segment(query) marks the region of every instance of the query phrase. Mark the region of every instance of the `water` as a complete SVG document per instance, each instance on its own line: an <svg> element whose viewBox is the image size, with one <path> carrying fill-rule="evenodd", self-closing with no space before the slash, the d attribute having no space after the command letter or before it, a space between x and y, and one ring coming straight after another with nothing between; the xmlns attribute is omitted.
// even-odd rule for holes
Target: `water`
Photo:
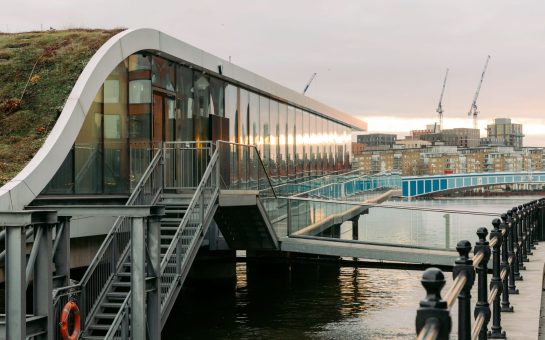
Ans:
<svg viewBox="0 0 545 340"><path fill-rule="evenodd" d="M253 270L250 264L238 263L236 267L236 283L230 286L217 285L212 281L204 285L185 287L163 331L163 338L206 339L415 339L414 322L418 301L424 297L424 291L420 284L421 272L408 270L340 267L334 265L298 264L279 266L269 272L261 270ZM430 217L424 214L408 223L404 212L400 212L402 218L389 211L374 214L373 218L360 224L360 236L375 241L383 240L387 230L391 231L396 243L411 243L429 241L444 246L445 236L443 215ZM387 203L425 207L439 207L459 210L501 213L515 205L531 201L534 197L517 197L505 199L492 198L482 199L452 199ZM458 227L451 226L450 243L454 244L464 235L474 243L476 227L488 225L492 217L485 217L486 223L478 221L472 215L459 215ZM433 230L442 229L442 234ZM387 239L392 243L392 235Z"/></svg>

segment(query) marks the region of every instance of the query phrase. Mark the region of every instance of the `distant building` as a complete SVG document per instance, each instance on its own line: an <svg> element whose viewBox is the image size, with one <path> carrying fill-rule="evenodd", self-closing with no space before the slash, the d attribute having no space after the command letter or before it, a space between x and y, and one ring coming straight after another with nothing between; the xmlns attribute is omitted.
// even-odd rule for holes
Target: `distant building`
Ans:
<svg viewBox="0 0 545 340"><path fill-rule="evenodd" d="M366 145L361 143L357 143L353 142L352 145L352 152L354 156L362 154L362 153L365 149Z"/></svg>
<svg viewBox="0 0 545 340"><path fill-rule="evenodd" d="M510 146L520 148L523 146L523 141L522 124L515 124L511 122L511 119L507 118L496 118L493 124L487 124L487 138L494 138L498 141L505 146Z"/></svg>
<svg viewBox="0 0 545 340"><path fill-rule="evenodd" d="M432 143L442 142L444 145L451 146L456 146L464 148L469 148L476 147L480 145L480 133L479 129L465 128L455 128L453 129L445 129L438 133L424 134L420 135L420 139L428 141Z"/></svg>
<svg viewBox="0 0 545 340"><path fill-rule="evenodd" d="M357 143L364 144L368 146L372 146L387 145L391 146L395 144L397 139L397 134L392 134L376 133L374 134L365 134L357 135Z"/></svg>
<svg viewBox="0 0 545 340"><path fill-rule="evenodd" d="M423 140L417 139L405 139L401 140L397 140L395 144L403 146L403 148L407 149L414 148L422 148L420 147L431 145L431 142Z"/></svg>

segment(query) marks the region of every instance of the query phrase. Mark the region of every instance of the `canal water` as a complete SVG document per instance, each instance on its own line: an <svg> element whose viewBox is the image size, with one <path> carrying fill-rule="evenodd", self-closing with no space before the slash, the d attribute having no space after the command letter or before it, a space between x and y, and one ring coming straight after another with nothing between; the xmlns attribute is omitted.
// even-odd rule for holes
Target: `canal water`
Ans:
<svg viewBox="0 0 545 340"><path fill-rule="evenodd" d="M236 282L231 285L216 284L212 281L195 286L185 287L163 331L163 338L174 339L415 339L414 322L418 301L424 297L424 291L419 282L422 272L416 270L342 267L329 264L293 264L289 267L276 268L269 273L262 270L254 270L250 264L238 263L236 267ZM359 238L367 241L421 245L430 244L438 248L453 247L460 238L468 238L473 244L476 238L475 231L478 227L485 226L490 230L491 217L456 213L451 211L502 213L513 206L530 201L536 197L516 197L512 198L497 198L445 199L387 202L388 205L441 209L441 211L409 211L401 209L376 209L360 219ZM353 235L348 225L341 228L341 238L349 238Z"/></svg>

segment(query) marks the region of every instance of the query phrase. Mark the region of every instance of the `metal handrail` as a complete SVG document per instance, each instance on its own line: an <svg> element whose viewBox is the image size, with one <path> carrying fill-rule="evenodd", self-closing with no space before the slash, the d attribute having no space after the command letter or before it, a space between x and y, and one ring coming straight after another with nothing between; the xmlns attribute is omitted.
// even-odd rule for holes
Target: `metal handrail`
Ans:
<svg viewBox="0 0 545 340"><path fill-rule="evenodd" d="M211 174L212 170L216 164L218 157L218 149L213 154L211 158L208 166L205 172L202 177L201 181L198 186L181 221L165 254L161 262L161 274L163 273L169 260L173 253L176 245L175 239L176 241L179 237L184 227L188 224L192 209L193 210L197 202L198 198L202 192L205 184L208 178Z"/></svg>
<svg viewBox="0 0 545 340"><path fill-rule="evenodd" d="M130 243L130 239L126 237L122 238L122 242L127 242L118 249L115 243L117 240L116 236L124 226L125 217L118 217L102 243L89 266L78 284L74 286L62 287L55 292L54 300L59 301L55 299L57 295L64 294L77 288L80 292L80 297L81 301L80 310L82 317L82 326L84 328L92 312L96 307L108 286L108 282L111 281L116 272L118 271L124 257L127 253ZM127 201L125 205L132 205L142 198L141 196L145 194L144 189L162 159L162 150L158 149L150 164L138 182L133 192ZM108 271L105 275L94 276L99 265L105 258L111 262ZM162 179L161 185L153 189L151 200L156 200L162 189ZM87 289L89 286L97 290L97 296L90 299L87 295L91 293ZM113 256L114 262L110 258L109 250L119 254ZM100 282L95 282L91 279L98 276ZM162 176L162 170L159 175Z"/></svg>
<svg viewBox="0 0 545 340"><path fill-rule="evenodd" d="M472 327L471 334L471 339L473 340L477 340L479 335L479 333L484 323L485 319L485 314L481 312L482 313L479 313Z"/></svg>
<svg viewBox="0 0 545 340"><path fill-rule="evenodd" d="M217 150L218 149L219 151L219 144L233 145L238 146L246 147L250 149L253 149L255 153L256 154L264 174L266 178L274 197L277 198L276 192L264 164L260 154L259 151L255 145L251 145L219 140L215 142L218 144ZM260 190L260 191L267 190L269 189L262 189L264 190Z"/></svg>
<svg viewBox="0 0 545 340"><path fill-rule="evenodd" d="M437 321L432 319L427 319L426 323L420 332L417 337L417 340L434 340L438 338L439 334L439 325Z"/></svg>
<svg viewBox="0 0 545 340"><path fill-rule="evenodd" d="M131 300L131 292L129 291L127 295L120 308L118 313L112 322L112 323L107 333L104 337L105 340L112 340L116 338L116 334L119 330L119 329L122 325L123 320L126 316L128 319L128 313L126 312L128 308L130 308L129 304Z"/></svg>
<svg viewBox="0 0 545 340"><path fill-rule="evenodd" d="M113 238L114 233L116 232L121 223L122 217L118 217L115 222L113 226L108 233L92 261L90 265L89 265L80 282L83 285L88 281L94 269L99 263L99 259L105 252L109 243ZM162 156L162 150L158 149L155 156L135 187L135 189L127 201L126 205L132 205L141 191L144 186L144 183L148 180L150 175Z"/></svg>
<svg viewBox="0 0 545 340"><path fill-rule="evenodd" d="M467 278L465 274L461 274L457 276L449 290L446 294L446 299L448 308L451 309L451 308L456 300L455 300L458 295L464 287L467 281Z"/></svg>

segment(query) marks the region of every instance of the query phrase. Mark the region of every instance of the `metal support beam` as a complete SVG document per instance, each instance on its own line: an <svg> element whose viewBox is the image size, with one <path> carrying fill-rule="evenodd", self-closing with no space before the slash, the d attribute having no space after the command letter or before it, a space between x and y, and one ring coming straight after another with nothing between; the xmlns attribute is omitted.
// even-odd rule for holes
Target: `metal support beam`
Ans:
<svg viewBox="0 0 545 340"><path fill-rule="evenodd" d="M145 225L143 217L133 217L131 220L131 277L131 337L135 340L146 340L146 312L145 303L146 299L145 264L145 256L146 252L145 243Z"/></svg>
<svg viewBox="0 0 545 340"><path fill-rule="evenodd" d="M24 224L19 224L18 226L6 226L6 275L5 283L6 287L5 291L6 311L6 339L26 339L26 282L25 271L26 265L25 248L26 236L25 238Z"/></svg>
<svg viewBox="0 0 545 340"><path fill-rule="evenodd" d="M149 256L148 271L148 276L152 278L148 283L148 287L151 288L147 294L147 318L149 335L150 339L161 339L161 306L160 283L161 260L160 247L161 240L160 229L161 225L159 216L151 216L148 221L147 240Z"/></svg>
<svg viewBox="0 0 545 340"><path fill-rule="evenodd" d="M34 277L33 292L33 311L36 316L44 317L46 322L44 325L47 333L38 335L34 338L42 340L52 340L54 336L53 331L53 320L52 316L53 312L52 291L52 271L53 271L51 259L52 259L52 225L46 224L35 226L35 242L37 242L37 256L35 264L33 268Z"/></svg>
<svg viewBox="0 0 545 340"><path fill-rule="evenodd" d="M61 217L60 222L56 229L55 243L56 247L54 247L53 261L55 265L55 273L56 279L53 284L55 289L56 288L70 285L70 217Z"/></svg>
<svg viewBox="0 0 545 340"><path fill-rule="evenodd" d="M52 205L50 206L28 207L26 209L48 209L55 210L58 216L73 217L78 216L111 217L125 216L130 217L147 217L151 215L164 215L164 206L152 205L154 206L144 205L127 206L125 205L76 205L70 206ZM0 218L3 216L0 212Z"/></svg>

